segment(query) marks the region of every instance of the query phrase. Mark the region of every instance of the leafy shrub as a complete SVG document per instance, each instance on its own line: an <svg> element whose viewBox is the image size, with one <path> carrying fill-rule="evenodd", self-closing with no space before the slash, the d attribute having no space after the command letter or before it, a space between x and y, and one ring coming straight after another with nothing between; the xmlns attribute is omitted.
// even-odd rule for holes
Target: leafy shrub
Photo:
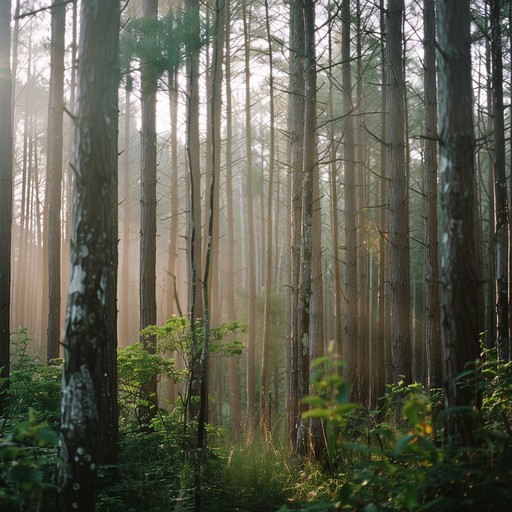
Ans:
<svg viewBox="0 0 512 512"><path fill-rule="evenodd" d="M0 431L11 430L10 422L15 423L28 414L29 410L43 423L48 423L50 427L56 429L60 418L60 395L62 372L62 360L55 360L49 365L39 359L38 355L33 356L28 353L28 349L31 342L26 329L21 328L11 336L11 370L9 380L3 382L1 386L4 402L6 406L3 411Z"/></svg>
<svg viewBox="0 0 512 512"><path fill-rule="evenodd" d="M39 423L35 414L31 410L27 419L15 425L11 434L0 436L0 510L37 512L41 509L44 492L55 492L55 487L52 483L56 461L56 448L58 441L58 435L46 425Z"/></svg>
<svg viewBox="0 0 512 512"><path fill-rule="evenodd" d="M347 391L345 382L337 376L315 376L316 381L326 383L325 389L329 391L323 396L307 398L306 402L313 407L305 415L319 418L331 425L326 431L332 438L329 442L339 454L345 452L366 453L367 457L345 457L345 467L337 472L331 493L324 493L303 509L314 511L342 510L381 511L500 511L508 508L512 497L512 435L507 426L512 404L511 383L508 364L498 364L489 358L479 373L484 378L480 383L483 391L482 428L475 433L476 446L464 447L449 445L436 431L443 422L438 417L452 413L448 410L440 413L440 396L437 392L429 396L418 383L408 387L401 383L389 389L388 400L392 421L378 425L376 429L383 440L379 447L359 445L343 434L355 410L346 404ZM395 420L396 402L400 403L400 415Z"/></svg>

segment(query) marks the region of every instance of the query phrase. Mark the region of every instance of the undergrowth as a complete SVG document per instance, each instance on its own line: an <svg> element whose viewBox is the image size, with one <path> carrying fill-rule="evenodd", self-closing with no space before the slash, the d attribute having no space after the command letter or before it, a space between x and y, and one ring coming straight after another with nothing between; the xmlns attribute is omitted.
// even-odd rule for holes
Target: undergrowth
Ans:
<svg viewBox="0 0 512 512"><path fill-rule="evenodd" d="M356 511L431 512L466 511L490 512L508 510L512 497L512 364L497 361L489 351L480 366L478 383L482 396L482 410L476 411L479 427L475 433L475 446L463 447L447 442L443 430L445 420L452 411L444 409L441 391L424 389L419 383L390 385L378 411L350 403L348 384L341 378L338 361L327 358L316 361L312 373L312 395L303 402L309 408L303 416L304 426L314 426L322 441L323 450L318 457L293 457L277 438L266 442L256 436L249 441L232 437L228 431L208 426L209 449L202 469L201 510L263 512L295 510L325 512L337 510ZM195 425L192 421L184 429L182 404L178 401L171 409L159 409L150 430L143 430L137 420L136 409L143 397L140 384L148 376L182 378L169 359L150 358L136 347L120 355L120 440L118 465L99 468L97 512L149 512L194 510L194 465L189 447L195 435ZM27 352L29 338L24 330L14 335L11 386L2 386L2 398L7 405L0 419L0 510L37 512L55 509L57 488L54 484L61 375L60 360L49 366Z"/></svg>

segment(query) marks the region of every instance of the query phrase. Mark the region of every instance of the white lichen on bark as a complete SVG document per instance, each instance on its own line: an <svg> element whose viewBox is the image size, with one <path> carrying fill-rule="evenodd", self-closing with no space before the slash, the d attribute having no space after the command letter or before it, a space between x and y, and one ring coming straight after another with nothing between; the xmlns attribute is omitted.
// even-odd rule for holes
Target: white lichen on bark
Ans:
<svg viewBox="0 0 512 512"><path fill-rule="evenodd" d="M76 372L71 375L68 383L63 382L62 397L62 407L64 421L63 421L61 429L67 432L67 437L71 433L79 435L79 431L87 427L90 423L98 420L98 415L94 397L95 396L93 382L87 365L82 365L79 372ZM64 410L68 413L64 415Z"/></svg>

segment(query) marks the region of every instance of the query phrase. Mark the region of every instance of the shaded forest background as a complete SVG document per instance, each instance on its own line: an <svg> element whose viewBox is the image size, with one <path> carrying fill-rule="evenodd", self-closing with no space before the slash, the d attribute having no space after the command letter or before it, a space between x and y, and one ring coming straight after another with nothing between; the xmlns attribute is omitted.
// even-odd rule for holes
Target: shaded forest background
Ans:
<svg viewBox="0 0 512 512"><path fill-rule="evenodd" d="M121 392L131 390L122 379L130 357L161 356L157 374L141 372L135 416L142 428L151 427L161 410L184 410L185 421L198 421L194 474L197 496L201 488L201 451L206 445L206 425L228 428L235 438L261 432L265 441L284 437L297 455L311 450L318 459L332 458L327 435L315 435L315 420L333 420L339 412L316 385L334 386L341 402L355 401L376 412L387 392L418 383L433 394L443 387L447 406L463 407L445 422L446 433L460 436L463 446L473 442L473 417L458 418L481 405L480 389L460 391L456 375L472 376L481 353L505 366L511 357L510 308L510 153L511 4L499 0L439 6L436 31L435 1L339 2L198 1L132 0L121 4L119 41L88 23L92 2L17 2L13 3L11 50L11 100L13 193L12 216L10 329L30 338L28 352L44 363L65 364L61 435L66 436L66 397L71 394L76 353L104 376L104 384L94 381L104 462L114 462L117 431L115 341L119 349ZM81 350L90 343L73 330L86 278L98 283L98 293L90 295L91 325L115 319L115 291L110 282L117 275L117 325L104 325L105 344L85 357ZM118 105L118 126L107 109L96 120L104 139L90 135L94 96ZM109 70L93 39L105 36L117 77ZM348 382L347 392L340 381L318 381L318 372L334 370ZM86 273L81 266L91 254L98 258ZM94 160L98 146L105 150L104 160ZM97 194L96 202L83 203L86 194ZM109 236L115 232L119 241L117 252Z"/></svg>
<svg viewBox="0 0 512 512"><path fill-rule="evenodd" d="M283 416L292 316L294 226L297 222L297 201L290 151L290 102L289 14L286 5L230 2L224 14L225 38L220 76L220 145L214 214L216 226L210 288L212 325L238 320L249 325L244 354L236 362L236 373L229 382L225 361L213 357L211 376L217 401L210 412L222 423L229 420L229 400L237 388L238 411L259 402L263 345L268 356L264 387L272 394L275 420ZM350 20L345 21L341 5L317 3L315 36L317 76L315 181L312 187L316 225L313 230L317 278L320 288L318 319L322 328L315 351L334 350L357 362L357 378L366 397L376 399L377 374L385 372L387 383L392 380L389 244L389 196L390 171L386 153L386 80L384 7L361 1L350 4ZM50 12L30 13L42 5L16 2L13 34L14 179L12 325L27 327L34 341L34 350L43 354L51 344L54 358L63 333L71 220L72 136L77 18L72 1L67 9L64 46L63 131L61 136L48 126L50 41ZM437 193L427 181L435 176L436 164L427 160L427 141L436 134L427 132L425 117L429 99L425 94L426 61L423 7L415 2L406 2L403 20L405 149L406 250L409 297L406 306L410 332L411 354L407 378L425 382L440 358L439 325L427 330L433 310L440 308L438 298L429 296L428 284L439 277L429 273L429 226L438 221L430 203ZM185 69L180 66L172 77L164 70L158 78L156 140L156 323L162 323L173 314L188 314L187 213L190 209L186 144L185 98L188 94ZM472 74L475 108L479 257L485 317L482 330L487 347L496 341L496 236L498 208L494 148L493 93L489 7L484 1L472 3ZM131 54L133 72L124 71L120 100L119 161L119 346L139 341L140 319L139 281L141 178L141 79L140 56ZM199 146L194 149L200 161L201 187L199 191L202 239L207 240L211 143L212 56L215 6L201 6L204 36L199 65ZM48 236L57 228L60 251L60 307L52 301L51 312L58 317L59 329L48 342ZM504 57L503 93L508 106L510 65L509 8L503 3L499 21L501 28L500 50ZM134 20L142 17L142 5L131 0L123 10L122 41ZM168 58L152 33L144 43L155 60ZM52 150L57 153L55 165L62 168L62 182L56 174L57 201L49 166ZM509 107L504 112L502 150L509 156ZM159 2L162 21L175 6L172 2ZM341 48L343 22L350 35L347 47ZM386 346L386 357L377 356L381 344ZM441 386L440 376L431 376L434 386ZM510 158L503 160L507 176ZM62 145L62 160L55 144ZM350 77L342 77L344 65ZM121 50L129 52L129 42Z"/></svg>

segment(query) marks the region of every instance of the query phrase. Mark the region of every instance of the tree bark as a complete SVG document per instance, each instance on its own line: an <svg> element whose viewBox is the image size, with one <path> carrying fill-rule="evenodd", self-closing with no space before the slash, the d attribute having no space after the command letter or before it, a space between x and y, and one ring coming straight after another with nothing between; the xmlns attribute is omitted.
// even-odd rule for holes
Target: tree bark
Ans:
<svg viewBox="0 0 512 512"><path fill-rule="evenodd" d="M156 217L157 148L156 143L156 100L157 78L152 67L155 63L147 62L142 62L141 76L142 96L141 103L142 115L141 142L142 153L141 160L141 213L140 248L140 329L156 324L157 320L156 291L156 238L157 234ZM144 384L144 394L150 402L150 406L140 405L139 410L139 420L144 428L148 427L156 412L157 398L157 388L156 377ZM158 13L158 0L144 0L143 7L143 16L148 17L156 17ZM156 350L156 340L154 336L142 338L144 348L154 354Z"/></svg>
<svg viewBox="0 0 512 512"><path fill-rule="evenodd" d="M343 300L341 270L341 264L339 246L339 216L338 209L339 193L338 182L339 178L337 166L337 149L338 143L336 139L336 126L334 104L335 99L334 92L334 79L331 72L329 75L329 118L330 116L329 129L330 144L329 153L330 157L329 170L330 194L331 238L333 275L334 301L334 338L335 344L333 348L339 357L343 357L343 345L342 304ZM328 34L329 40L329 64L332 65L333 61L333 42L332 33L333 29L331 24Z"/></svg>
<svg viewBox="0 0 512 512"><path fill-rule="evenodd" d="M442 352L440 326L439 284L438 251L437 182L438 177L437 166L437 102L435 28L435 5L434 0L424 0L424 53L425 57L424 78L425 111L424 132L425 136L424 149L425 153L423 174L424 186L425 247L424 256L424 294L425 312L424 335L426 345L427 365L427 385L429 389L442 387Z"/></svg>
<svg viewBox="0 0 512 512"><path fill-rule="evenodd" d="M250 80L250 24L251 10L247 6L246 0L242 0L244 40L245 91L245 146L246 168L246 208L247 230L247 273L248 295L248 314L249 322L247 340L246 379L247 407L247 417L249 437L251 437L255 425L256 399L255 365L256 361L256 265L255 244L253 186L252 124L251 112L252 114Z"/></svg>
<svg viewBox="0 0 512 512"><path fill-rule="evenodd" d="M10 372L10 320L11 298L11 235L12 213L12 186L13 182L12 155L11 79L10 52L11 46L10 39L11 1L0 2L0 238L1 242L0 247L0 377L8 379Z"/></svg>
<svg viewBox="0 0 512 512"><path fill-rule="evenodd" d="M226 158L226 235L227 241L226 248L225 307L225 321L231 322L236 320L235 287L234 281L235 255L235 242L233 176L233 119L231 73L231 42L230 38L231 22L231 13L230 2L226 3L226 10L225 72L226 88L226 144L225 148ZM239 436L241 424L240 409L240 386L238 373L239 365L239 357L230 357L228 361L228 381L231 433L235 438Z"/></svg>
<svg viewBox="0 0 512 512"><path fill-rule="evenodd" d="M63 375L59 456L61 460L58 477L62 510L94 511L96 491L96 467L100 461L113 463L117 442L116 309L117 262L117 121L119 72L118 65L119 54L118 45L120 3L115 1L83 0L81 7L81 29L80 33L74 168L76 177L73 200L74 210L71 261L71 277L69 285L64 347L65 358Z"/></svg>
<svg viewBox="0 0 512 512"><path fill-rule="evenodd" d="M392 380L396 383L402 376L407 384L412 381L412 356L410 326L410 287L409 242L408 181L406 172L405 149L405 85L403 55L403 35L402 31L403 15L403 0L388 0L387 36L389 93L388 98L389 113L388 122L390 183L389 188L390 231L389 236L390 247L391 331Z"/></svg>
<svg viewBox="0 0 512 512"><path fill-rule="evenodd" d="M350 44L351 38L350 31L351 13L349 0L343 0L342 7L342 76L343 98L343 111L345 118L343 153L344 166L345 225L345 280L346 312L345 330L346 350L346 357L348 368L348 378L351 385L354 383L357 370L358 307L357 280L357 247L356 206L355 161L354 122L353 122L351 53Z"/></svg>
<svg viewBox="0 0 512 512"><path fill-rule="evenodd" d="M385 386L389 372L390 362L390 338L388 334L389 328L388 261L388 255L389 251L388 244L389 215L388 206L389 195L388 188L388 141L388 103L387 99L388 91L388 77L386 59L386 48L384 38L381 38L381 57L381 127L379 196L380 200L379 221L378 278L378 290L377 305L378 311L376 368L375 391L377 400L385 395ZM386 20L384 4L384 0L380 0L380 26L382 34L386 32Z"/></svg>
<svg viewBox="0 0 512 512"><path fill-rule="evenodd" d="M53 3L51 10L51 43L50 82L48 118L47 177L48 201L48 212L47 237L48 245L48 305L47 346L47 357L48 361L59 357L60 345L61 315L61 223L63 136L64 90L65 25L66 17L66 5L58 0Z"/></svg>
<svg viewBox="0 0 512 512"><path fill-rule="evenodd" d="M456 379L461 372L467 369L474 369L474 362L479 356L479 316L477 299L479 292L475 256L475 229L474 212L477 206L474 191L474 159L475 141L473 125L471 63L470 4L469 0L454 2L450 0L439 0L437 5L438 63L438 95L441 201L443 209L442 246L442 334L444 353L444 384L447 407L479 407L479 398L477 384L472 375L469 385L460 385ZM472 444L475 419L472 414L452 414L447 417L446 434L466 445Z"/></svg>
<svg viewBox="0 0 512 512"><path fill-rule="evenodd" d="M120 309L120 340L121 346L125 346L129 344L130 304L130 294L131 290L130 281L130 258L131 250L130 237L131 211L132 205L130 199L130 177L131 159L130 142L131 120L132 114L131 110L132 79L128 76L126 77L125 98L124 127L123 140L124 138L123 161L123 193L124 197L122 203L123 225L123 230L120 237L122 241L122 255L120 275L120 290L121 294Z"/></svg>
<svg viewBox="0 0 512 512"><path fill-rule="evenodd" d="M304 16L301 0L291 0L290 5L290 61L289 78L290 82L289 111L289 131L291 139L290 144L290 171L292 175L292 193L291 220L292 230L291 253L291 316L290 357L290 382L289 429L292 449L297 450L297 434L300 420L299 409L301 382L301 365L302 343L301 335L303 311L300 306L301 245L302 229L303 183L303 160L305 98L305 64L304 53L305 49Z"/></svg>
<svg viewBox="0 0 512 512"><path fill-rule="evenodd" d="M261 407L260 426L265 440L269 441L271 426L269 422L269 410L267 381L268 376L269 351L271 339L272 315L272 293L274 286L272 267L273 253L273 207L274 185L275 131L274 79L272 39L270 25L268 0L265 0L265 19L269 64L269 127L270 133L269 137L267 207L266 212L266 245L265 268L265 294L263 326L262 351L260 379L260 393Z"/></svg>
<svg viewBox="0 0 512 512"><path fill-rule="evenodd" d="M494 235L496 247L496 318L497 326L496 333L497 337L496 344L498 359L506 361L510 360L509 317L509 285L508 281L509 249L509 212L505 155L505 137L503 91L503 60L501 18L501 6L503 2L499 0L490 0L491 47L492 65L491 81L492 85L492 113L494 139L493 144L493 151L495 202L495 231Z"/></svg>

